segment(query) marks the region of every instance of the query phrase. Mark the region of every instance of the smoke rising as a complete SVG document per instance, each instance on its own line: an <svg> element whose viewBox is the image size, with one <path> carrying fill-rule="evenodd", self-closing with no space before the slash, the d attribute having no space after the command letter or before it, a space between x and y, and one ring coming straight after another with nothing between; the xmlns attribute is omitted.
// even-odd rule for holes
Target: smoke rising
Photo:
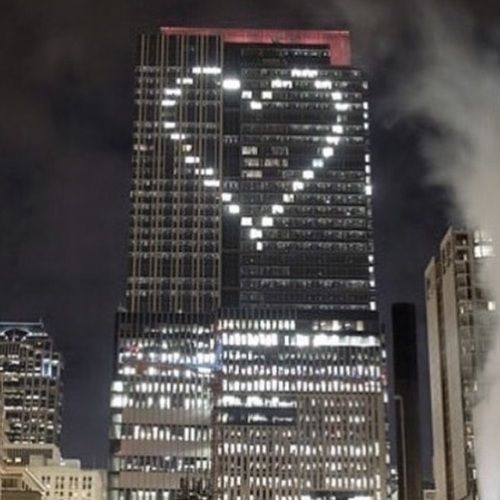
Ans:
<svg viewBox="0 0 500 500"><path fill-rule="evenodd" d="M433 132L425 135L422 145L424 156L431 167L431 181L449 187L455 209L467 228L479 228L489 233L497 247L500 241L500 224L498 218L500 211L500 72L498 61L485 50L485 45L477 40L474 28L464 14L442 7L438 10L427 5L420 15L419 44L421 52L415 75L403 86L398 108L407 116L419 116L431 124ZM480 495L483 500L500 500L500 447L492 445L491 438L496 435L500 424L500 337L496 331L482 376L480 401L475 411L475 449ZM500 305L500 263L496 257L485 262L481 279L489 292Z"/></svg>
<svg viewBox="0 0 500 500"><path fill-rule="evenodd" d="M422 155L429 168L429 182L445 187L450 193L454 215L468 228L486 230L492 238L494 246L500 250L500 70L499 61L482 38L483 34L473 22L471 14L457 7L437 2L420 1L411 7L412 16L407 18L406 28L413 38L413 50L406 52L404 61L400 60L400 76L385 110L396 124L409 120L418 121L424 132L420 145ZM500 332L497 326L491 341L491 346L481 378L479 402L475 409L475 450L481 500L500 500L500 447L496 442L500 420ZM484 263L481 275L483 285L500 306L500 260L495 257ZM355 26L362 30L356 10L348 10Z"/></svg>

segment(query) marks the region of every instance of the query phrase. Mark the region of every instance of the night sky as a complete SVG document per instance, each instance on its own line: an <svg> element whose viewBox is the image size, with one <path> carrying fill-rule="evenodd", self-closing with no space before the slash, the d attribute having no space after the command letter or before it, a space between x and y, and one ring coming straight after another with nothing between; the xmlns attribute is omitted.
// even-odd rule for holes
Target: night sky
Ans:
<svg viewBox="0 0 500 500"><path fill-rule="evenodd" d="M408 76L414 49L411 2L365 0L338 2L349 11L322 0L175 1L141 0L45 0L2 0L0 11L0 111L0 320L32 321L41 318L64 354L66 366L63 447L64 456L81 458L85 465L106 465L108 396L111 373L114 312L124 296L133 102L134 45L136 33L165 25L323 29L352 27L356 65L368 70L372 88L372 131L377 271L382 320L389 322L387 311L393 301L412 301L418 303L420 350L425 354L425 336L423 306L423 270L453 216L444 190L427 182L428 170L419 153L419 140L426 124L392 119L390 101L395 84ZM470 18L485 26L493 39L500 40L494 24L500 13L493 1L471 2ZM430 426L425 424L425 468L428 477L430 468ZM424 415L428 410L428 403L423 402Z"/></svg>

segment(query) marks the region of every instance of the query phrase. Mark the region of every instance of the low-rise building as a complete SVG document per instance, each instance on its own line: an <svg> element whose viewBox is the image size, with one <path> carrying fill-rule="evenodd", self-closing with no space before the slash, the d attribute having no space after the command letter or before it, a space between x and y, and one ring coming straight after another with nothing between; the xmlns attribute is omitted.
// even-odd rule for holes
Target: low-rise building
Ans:
<svg viewBox="0 0 500 500"><path fill-rule="evenodd" d="M106 475L104 470L82 468L79 460L62 458L60 451L55 445L45 444L19 444L15 443L6 445L4 450L5 462L4 472L18 475L23 471L36 482L43 491L42 496L44 500L106 500Z"/></svg>

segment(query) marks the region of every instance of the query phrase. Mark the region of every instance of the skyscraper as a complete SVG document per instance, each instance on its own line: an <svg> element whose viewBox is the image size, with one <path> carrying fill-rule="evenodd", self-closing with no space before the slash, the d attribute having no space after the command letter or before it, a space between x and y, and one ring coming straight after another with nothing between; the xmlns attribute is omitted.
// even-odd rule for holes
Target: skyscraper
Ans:
<svg viewBox="0 0 500 500"><path fill-rule="evenodd" d="M9 441L15 443L58 443L61 431L62 389L62 357L55 349L53 341L46 331L43 323L28 323L2 322L0 326L0 376L3 380L3 397L4 409L7 426L6 434Z"/></svg>
<svg viewBox="0 0 500 500"><path fill-rule="evenodd" d="M421 471L420 420L418 356L416 314L415 304L409 303L395 303L392 307L392 321L394 372L396 403L398 474L398 486L399 500L418 500L422 498L422 491L423 487Z"/></svg>
<svg viewBox="0 0 500 500"><path fill-rule="evenodd" d="M110 483L113 500L183 499L189 492L216 498L386 498L385 352L379 335L375 296L367 83L362 73L351 67L349 32L339 31L299 31L163 28L156 34L139 38L136 74L133 171L126 307L118 313L116 343L117 360L112 392L112 457Z"/></svg>
<svg viewBox="0 0 500 500"><path fill-rule="evenodd" d="M433 465L436 493L436 498L450 499L477 498L476 469L474 454L473 408L477 399L478 379L487 352L489 335L494 319L493 312L497 305L487 297L481 288L478 275L482 260L493 255L492 240L479 231L463 231L450 229L441 243L438 257L432 258L425 272L427 321L433 439Z"/></svg>

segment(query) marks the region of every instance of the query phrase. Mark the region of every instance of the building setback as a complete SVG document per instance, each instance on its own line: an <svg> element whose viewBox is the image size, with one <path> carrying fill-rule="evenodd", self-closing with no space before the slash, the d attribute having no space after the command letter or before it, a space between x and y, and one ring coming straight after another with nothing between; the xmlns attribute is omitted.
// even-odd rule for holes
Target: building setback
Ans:
<svg viewBox="0 0 500 500"><path fill-rule="evenodd" d="M385 352L379 332L375 293L367 84L362 72L351 67L348 31L299 31L163 28L157 34L140 36L136 72L133 170L126 305L117 313L116 364L111 399L112 412L110 492L112 500L181 499L190 494L217 499L387 498L387 470Z"/></svg>
<svg viewBox="0 0 500 500"><path fill-rule="evenodd" d="M463 231L450 229L442 240L438 256L431 259L425 273L427 321L433 438L433 466L436 498L455 500L466 498L477 498L476 468L474 454L473 410L478 394L478 379L487 351L489 335L493 324L496 304L487 298L481 288L478 275L482 259L493 256L492 240L479 231Z"/></svg>
<svg viewBox="0 0 500 500"><path fill-rule="evenodd" d="M9 442L16 443L59 443L61 427L62 391L62 361L60 353L55 350L53 340L46 332L43 323L27 323L1 322L0 327L0 376L3 380L3 399L6 422L6 435Z"/></svg>

